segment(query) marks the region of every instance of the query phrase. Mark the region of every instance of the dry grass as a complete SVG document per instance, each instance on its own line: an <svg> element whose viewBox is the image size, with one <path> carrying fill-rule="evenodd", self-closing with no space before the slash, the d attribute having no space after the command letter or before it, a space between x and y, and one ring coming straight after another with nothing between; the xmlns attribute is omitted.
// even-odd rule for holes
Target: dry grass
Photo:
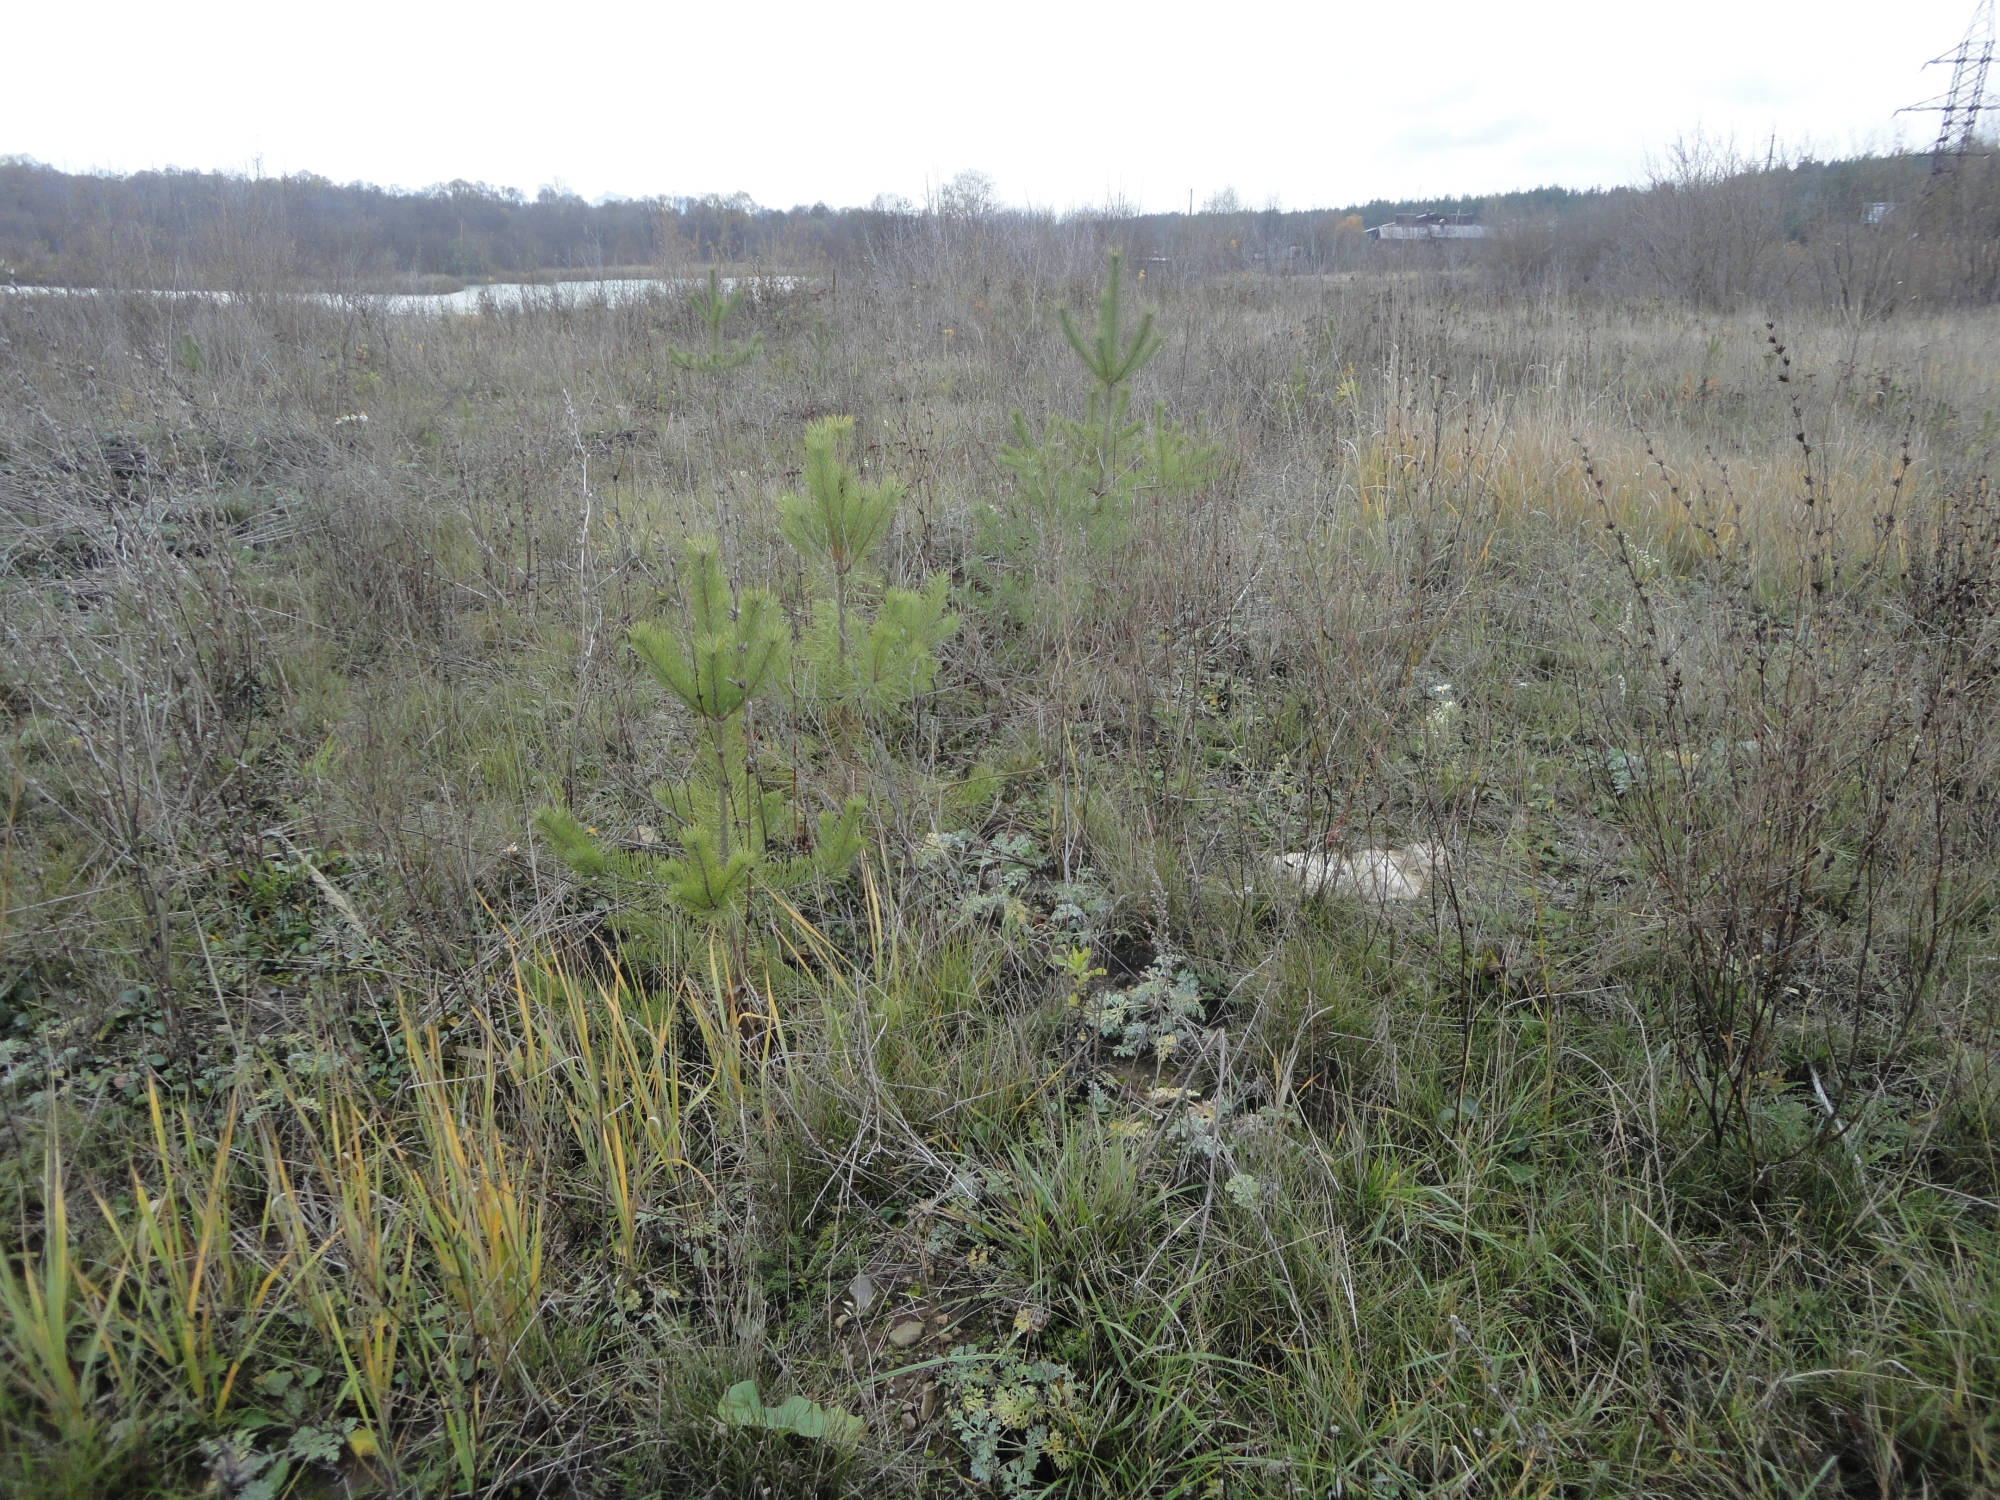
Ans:
<svg viewBox="0 0 2000 1500"><path fill-rule="evenodd" d="M976 1463L999 1491L1087 1494L1989 1494L2000 1484L1992 939L1996 521L1986 481L2000 401L1996 313L1859 324L1499 297L1448 269L1336 278L1155 277L1139 295L1168 337L1132 393L1219 447L1221 473L1061 565L1021 614L993 606L980 516L1013 492L998 456L1013 411L1082 413L1087 385L1054 320L1089 308L1102 234L1078 223L1024 248L942 236L754 304L765 357L721 375L675 368L699 330L680 300L429 320L273 298L0 300L0 676L9 816L0 868L0 1057L6 1065L3 1483L16 1494L325 1493L946 1493ZM735 577L805 600L771 497L796 485L805 423L853 414L866 468L910 487L883 561L892 583L950 569L963 626L920 710L869 735L799 710L758 709L758 763L808 811L868 797L871 847L852 880L760 906L734 937L656 913L643 943L530 834L534 808L559 799L607 837L644 847L690 734L622 644L633 621L677 614L683 538L716 534ZM1445 850L1425 900L1396 908L1286 895L1269 855L1423 842ZM746 1377L865 1417L859 1449L716 1424L722 1391ZM1202 1014L1122 1058L1100 1020L1112 990L1136 1017L1186 970Z"/></svg>

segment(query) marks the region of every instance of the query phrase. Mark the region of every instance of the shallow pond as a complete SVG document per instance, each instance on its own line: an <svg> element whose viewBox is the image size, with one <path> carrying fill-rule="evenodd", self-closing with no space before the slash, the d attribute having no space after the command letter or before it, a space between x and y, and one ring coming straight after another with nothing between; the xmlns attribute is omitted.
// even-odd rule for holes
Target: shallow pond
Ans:
<svg viewBox="0 0 2000 1500"><path fill-rule="evenodd" d="M686 291L705 284L698 279L613 279L539 283L489 283L470 286L456 292L428 294L389 294L328 292L284 294L334 305L359 306L396 314L477 313L481 311L585 306L600 302L615 305L645 300L655 295ZM788 276L722 279L725 293L743 285L753 289L790 290L805 283L807 278ZM9 285L0 288L0 292L26 296L111 296L104 289ZM225 303L236 299L227 291L182 291L163 289L130 289L124 294L163 297L196 297Z"/></svg>

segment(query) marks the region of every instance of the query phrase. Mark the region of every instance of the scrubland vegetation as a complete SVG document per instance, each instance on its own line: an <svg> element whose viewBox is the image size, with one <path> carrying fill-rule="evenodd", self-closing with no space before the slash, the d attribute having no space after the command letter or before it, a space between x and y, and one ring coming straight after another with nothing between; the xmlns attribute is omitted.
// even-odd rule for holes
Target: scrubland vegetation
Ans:
<svg viewBox="0 0 2000 1500"><path fill-rule="evenodd" d="M0 780L0 1103L0 1490L31 1496L168 1495L1978 1496L2000 1489L2000 1053L1994 1036L2000 523L1987 475L2000 429L2000 320L1975 284L1979 242L1846 237L1853 287L1929 276L1923 304L1738 282L1630 297L1527 274L1519 247L1459 260L1389 252L1329 277L1116 262L1117 222L1004 223L970 212L891 224L828 277L627 303L424 318L285 296L0 298ZM1274 854L1436 846L1419 900L1301 891Z"/></svg>

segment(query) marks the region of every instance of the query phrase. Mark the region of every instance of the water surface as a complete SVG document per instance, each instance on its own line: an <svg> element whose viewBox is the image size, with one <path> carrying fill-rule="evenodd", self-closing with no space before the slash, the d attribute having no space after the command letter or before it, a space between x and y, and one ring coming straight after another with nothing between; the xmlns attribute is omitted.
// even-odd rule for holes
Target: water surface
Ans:
<svg viewBox="0 0 2000 1500"><path fill-rule="evenodd" d="M334 306L354 306L395 314L469 314L530 308L565 308L597 304L620 305L705 286L705 280L683 278L587 280L550 283L488 283L469 286L457 292L421 294L308 292L281 294ZM792 276L724 278L721 283L724 292L733 292L739 285L753 290L789 290L807 283L807 278ZM6 285L0 291L16 295L93 297L120 293L97 288ZM129 289L125 295L198 298L226 303L237 299L227 291Z"/></svg>

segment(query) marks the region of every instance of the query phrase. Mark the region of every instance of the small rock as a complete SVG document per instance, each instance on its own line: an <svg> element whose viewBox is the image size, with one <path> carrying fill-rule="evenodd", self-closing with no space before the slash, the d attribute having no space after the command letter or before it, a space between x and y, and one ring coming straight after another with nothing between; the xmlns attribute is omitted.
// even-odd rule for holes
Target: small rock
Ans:
<svg viewBox="0 0 2000 1500"><path fill-rule="evenodd" d="M918 1425L918 1420L913 1414L905 1413L901 1419L901 1427L907 1432L914 1432Z"/></svg>
<svg viewBox="0 0 2000 1500"><path fill-rule="evenodd" d="M888 1342L897 1349L906 1349L913 1345L924 1335L925 1325L920 1318L903 1318L892 1325L888 1333Z"/></svg>
<svg viewBox="0 0 2000 1500"><path fill-rule="evenodd" d="M1437 844L1421 843L1399 849L1367 848L1348 855L1319 852L1291 853L1273 857L1275 873L1298 881L1310 893L1328 892L1380 901L1407 901L1420 899L1442 864L1443 850Z"/></svg>
<svg viewBox="0 0 2000 1500"><path fill-rule="evenodd" d="M920 1396L917 1409L917 1414L920 1421L927 1422L935 1415L940 1401L940 1394L935 1382L926 1385Z"/></svg>

